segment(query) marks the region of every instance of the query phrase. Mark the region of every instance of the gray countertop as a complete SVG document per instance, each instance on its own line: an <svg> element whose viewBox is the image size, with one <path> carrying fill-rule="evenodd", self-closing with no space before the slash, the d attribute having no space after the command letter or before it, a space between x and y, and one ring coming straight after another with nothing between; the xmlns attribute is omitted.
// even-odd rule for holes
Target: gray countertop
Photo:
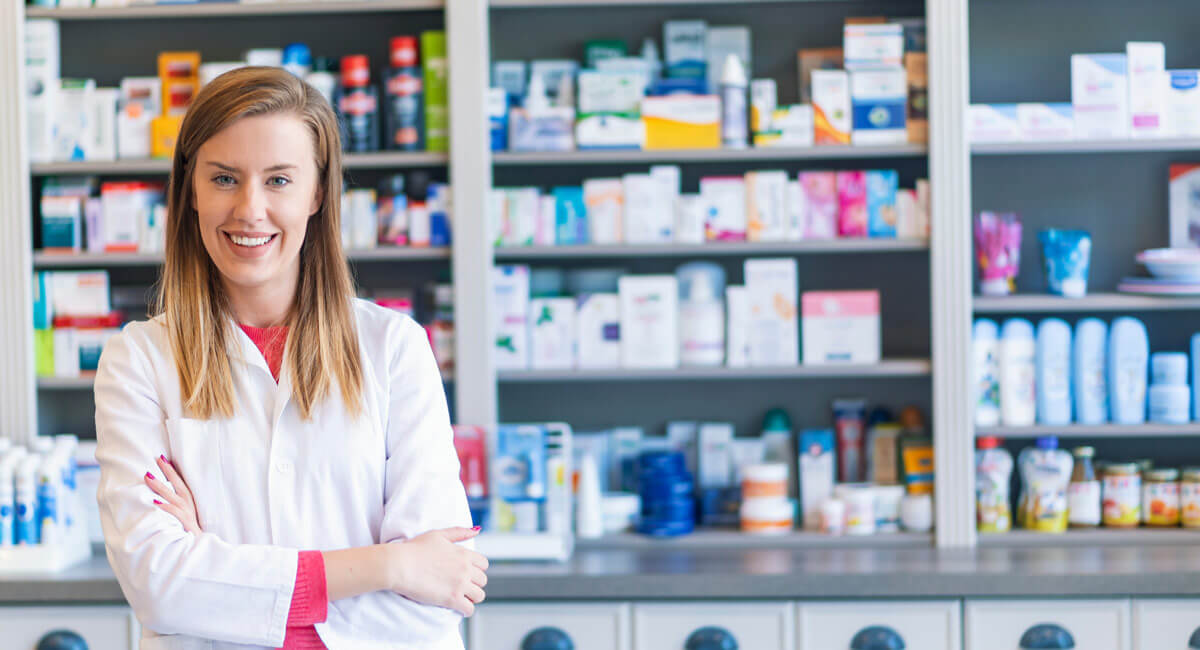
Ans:
<svg viewBox="0 0 1200 650"><path fill-rule="evenodd" d="M648 546L633 548L582 548L566 563L494 563L489 573L488 597L490 601L516 600L791 599L978 597L1162 596L1200 596L1200 545L1125 546L1101 545L1052 548L983 548L967 551L941 551L930 548L675 548ZM124 598L102 552L86 563L57 575L0 576L0 603L122 603Z"/></svg>

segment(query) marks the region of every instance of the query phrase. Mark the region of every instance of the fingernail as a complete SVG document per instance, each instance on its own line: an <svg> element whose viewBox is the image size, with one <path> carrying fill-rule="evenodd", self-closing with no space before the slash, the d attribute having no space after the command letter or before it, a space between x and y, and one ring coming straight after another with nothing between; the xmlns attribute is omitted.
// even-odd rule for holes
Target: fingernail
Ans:
<svg viewBox="0 0 1200 650"><path fill-rule="evenodd" d="M165 462L169 462L165 457L165 455L161 455L160 453L160 458L165 464Z"/></svg>
<svg viewBox="0 0 1200 650"><path fill-rule="evenodd" d="M151 480L155 480L155 479L154 475L149 472L147 472L145 476L149 479Z"/></svg>
<svg viewBox="0 0 1200 650"><path fill-rule="evenodd" d="M154 502L153 503L157 505L161 505L164 503L156 499L152 501Z"/></svg>
<svg viewBox="0 0 1200 650"><path fill-rule="evenodd" d="M477 532L481 530L481 526L475 526L471 529L474 531L478 531Z"/></svg>

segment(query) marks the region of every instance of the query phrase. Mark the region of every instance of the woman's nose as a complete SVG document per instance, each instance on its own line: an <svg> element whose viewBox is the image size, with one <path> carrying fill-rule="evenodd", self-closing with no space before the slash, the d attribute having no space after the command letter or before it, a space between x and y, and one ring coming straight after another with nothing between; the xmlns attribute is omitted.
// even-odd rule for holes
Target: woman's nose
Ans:
<svg viewBox="0 0 1200 650"><path fill-rule="evenodd" d="M267 204L265 194L262 188L253 183L246 183L240 190L235 208L237 218L248 221L256 221L265 218Z"/></svg>

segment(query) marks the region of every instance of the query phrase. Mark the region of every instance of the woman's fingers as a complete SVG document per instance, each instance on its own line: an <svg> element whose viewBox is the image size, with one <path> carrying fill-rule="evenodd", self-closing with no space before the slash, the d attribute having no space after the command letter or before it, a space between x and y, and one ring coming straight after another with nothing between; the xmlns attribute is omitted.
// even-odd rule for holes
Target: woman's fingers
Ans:
<svg viewBox="0 0 1200 650"><path fill-rule="evenodd" d="M475 606L466 596L456 598L452 608L459 612L465 617L469 617L473 615L475 610Z"/></svg>
<svg viewBox="0 0 1200 650"><path fill-rule="evenodd" d="M475 605L477 605L483 602L485 598L485 593L483 589L475 585L469 585L466 591L465 595L468 600Z"/></svg>
<svg viewBox="0 0 1200 650"><path fill-rule="evenodd" d="M166 483L153 474L148 472L144 477L144 481L151 490L171 503L176 503L180 496Z"/></svg>
<svg viewBox="0 0 1200 650"><path fill-rule="evenodd" d="M180 521L182 525L184 519L183 514L181 509L173 504L161 502L162 501L155 500L155 506L170 514Z"/></svg>
<svg viewBox="0 0 1200 650"><path fill-rule="evenodd" d="M487 576L485 572L481 570L479 570L472 573L471 582L481 588L486 587L487 583Z"/></svg>
<svg viewBox="0 0 1200 650"><path fill-rule="evenodd" d="M156 461L159 467L176 492L186 499L191 499L190 492L184 480L171 462L166 459L164 455L160 455Z"/></svg>
<svg viewBox="0 0 1200 650"><path fill-rule="evenodd" d="M486 556L470 550L471 556L471 561L473 565L482 571L486 571L489 567L489 562Z"/></svg>

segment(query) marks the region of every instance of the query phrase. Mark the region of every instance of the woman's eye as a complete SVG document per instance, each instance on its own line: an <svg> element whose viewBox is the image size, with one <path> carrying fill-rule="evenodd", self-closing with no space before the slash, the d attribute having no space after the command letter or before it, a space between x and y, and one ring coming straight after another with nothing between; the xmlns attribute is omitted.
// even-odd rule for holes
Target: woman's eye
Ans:
<svg viewBox="0 0 1200 650"><path fill-rule="evenodd" d="M290 179L282 176L276 176L268 179L268 184L275 187L281 187L285 186L290 183Z"/></svg>
<svg viewBox="0 0 1200 650"><path fill-rule="evenodd" d="M221 174L214 177L213 180L217 185L227 186L228 185L232 185L235 181L231 175L225 174Z"/></svg>

